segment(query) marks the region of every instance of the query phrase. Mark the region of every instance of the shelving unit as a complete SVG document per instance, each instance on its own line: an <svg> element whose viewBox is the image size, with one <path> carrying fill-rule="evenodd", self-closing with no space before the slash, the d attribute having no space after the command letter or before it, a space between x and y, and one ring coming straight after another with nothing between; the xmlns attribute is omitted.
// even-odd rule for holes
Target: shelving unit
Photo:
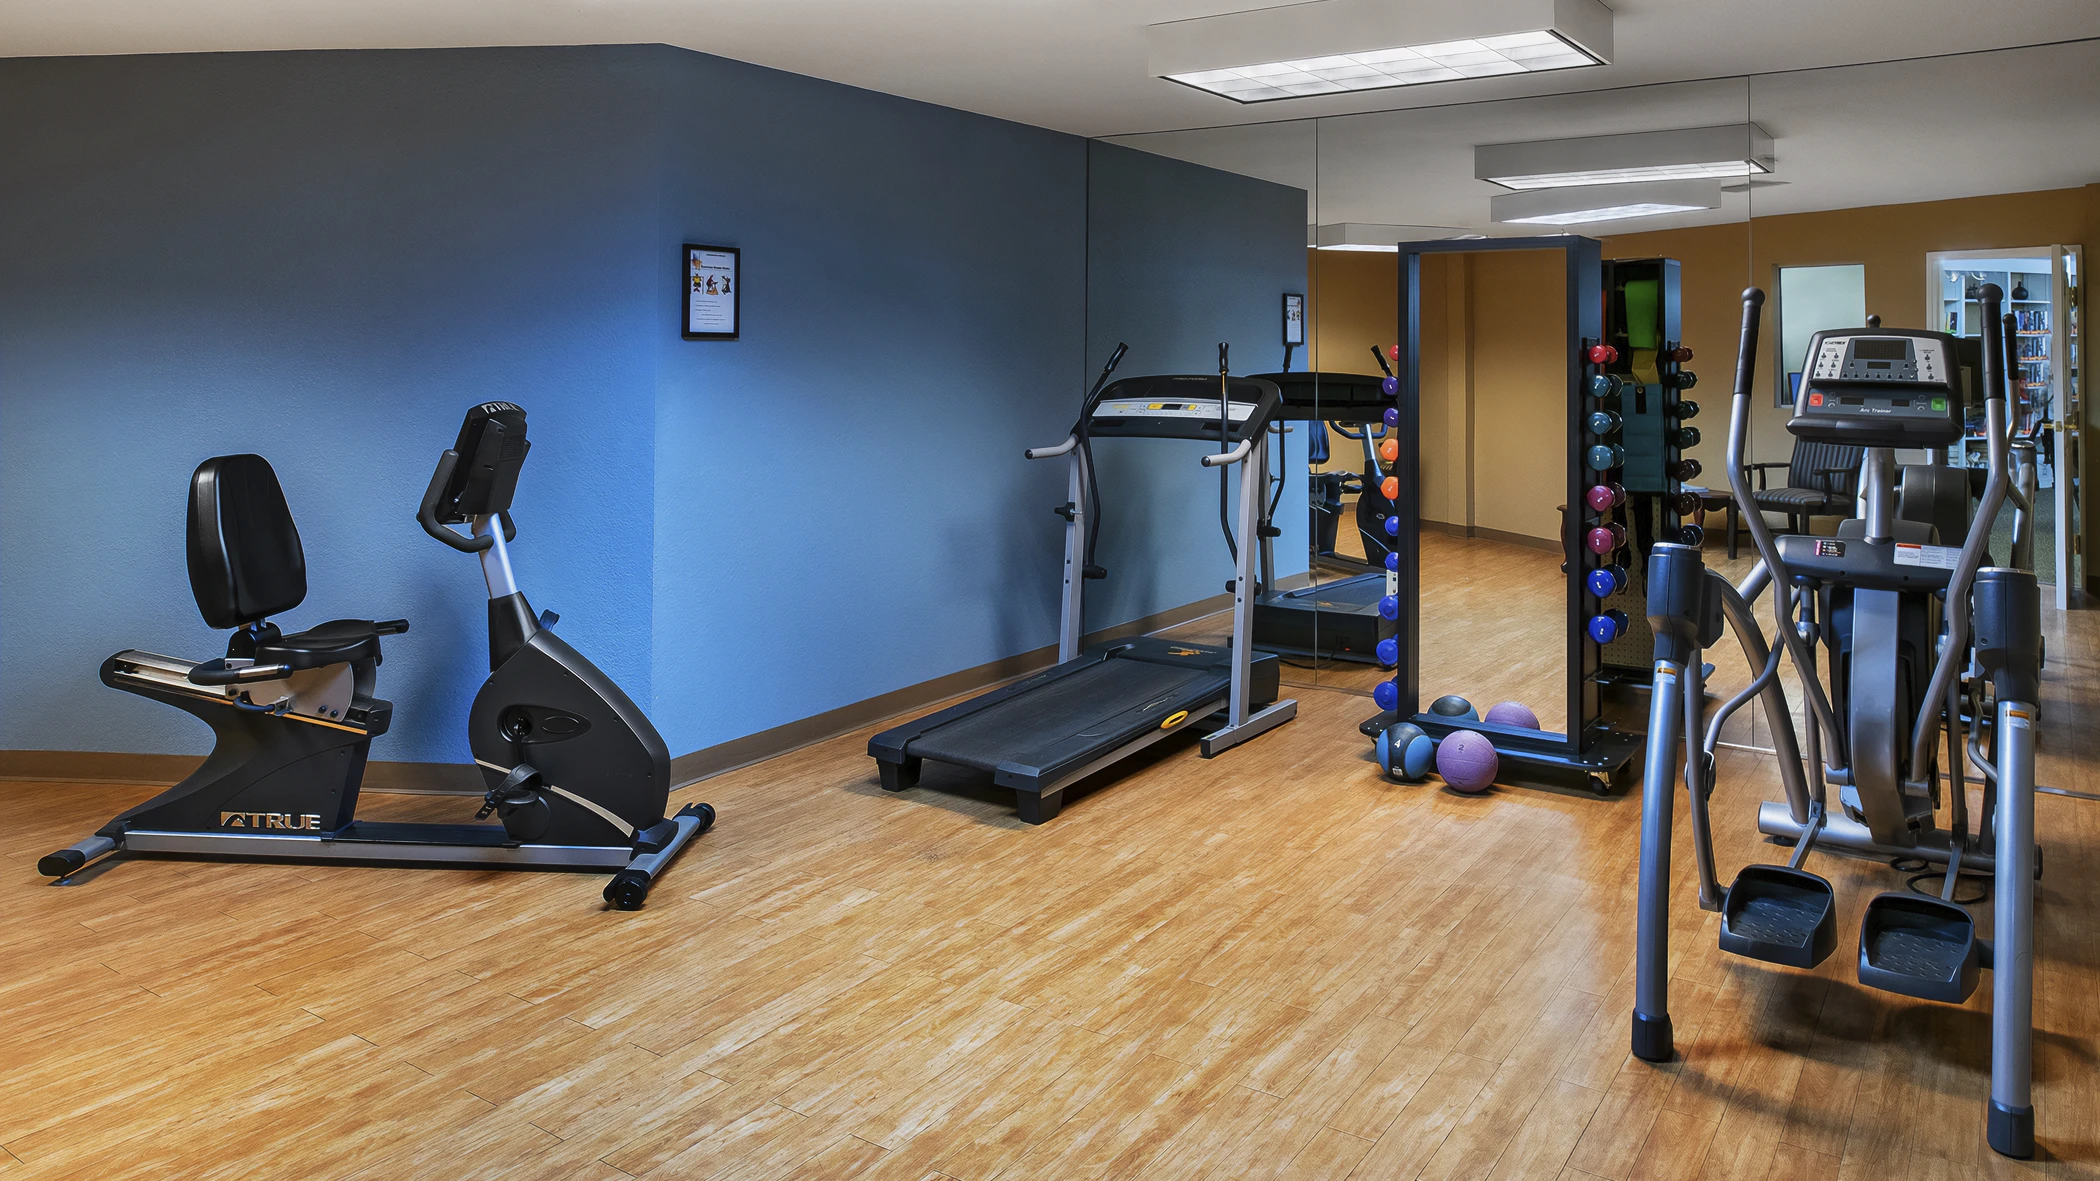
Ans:
<svg viewBox="0 0 2100 1181"><path fill-rule="evenodd" d="M1984 283L1996 283L2007 295L2005 307L2018 318L2015 366L2020 394L2019 413L2011 425L2015 433L2027 433L2052 417L2053 372L2050 342L2053 335L2052 274L2048 258L2003 258L1945 265L1940 273L1940 322L1934 326L1959 337L1977 339L1983 327L1980 301L1974 296ZM1949 449L1948 462L1964 466L1980 466L1984 461L1981 431ZM2045 468L2045 478L2054 472Z"/></svg>

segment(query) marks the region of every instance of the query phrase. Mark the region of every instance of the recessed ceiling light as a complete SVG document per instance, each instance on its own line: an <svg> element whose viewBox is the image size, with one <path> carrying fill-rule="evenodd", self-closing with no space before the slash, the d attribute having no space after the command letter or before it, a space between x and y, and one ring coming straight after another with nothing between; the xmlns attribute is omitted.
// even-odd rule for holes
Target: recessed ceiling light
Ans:
<svg viewBox="0 0 2100 1181"><path fill-rule="evenodd" d="M1515 191L1620 184L1644 181L1736 179L1770 172L1775 164L1771 137L1756 124L1746 124L1481 146L1475 147L1476 177Z"/></svg>
<svg viewBox="0 0 2100 1181"><path fill-rule="evenodd" d="M1719 209L1723 199L1717 181L1661 181L1604 187L1588 186L1497 195L1491 199L1491 217L1497 223L1517 225L1569 226Z"/></svg>
<svg viewBox="0 0 2100 1181"><path fill-rule="evenodd" d="M1550 71L1609 63L1612 14L1595 0L1478 0L1432 12L1401 11L1388 0L1312 0L1302 3L1149 26L1152 72L1160 77L1244 104L1487 77Z"/></svg>

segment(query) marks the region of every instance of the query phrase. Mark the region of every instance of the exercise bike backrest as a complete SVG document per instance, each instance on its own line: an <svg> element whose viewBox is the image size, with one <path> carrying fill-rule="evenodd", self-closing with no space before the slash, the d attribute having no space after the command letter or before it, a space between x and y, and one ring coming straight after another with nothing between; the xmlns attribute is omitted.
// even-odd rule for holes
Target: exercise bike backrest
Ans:
<svg viewBox="0 0 2100 1181"><path fill-rule="evenodd" d="M442 454L418 513L418 521L430 535L463 552L481 552L494 543L489 535L464 536L444 525L468 524L493 515L501 520L506 541L515 539L516 531L508 513L530 444L526 432L526 411L509 402L486 402L469 409L454 446Z"/></svg>
<svg viewBox="0 0 2100 1181"><path fill-rule="evenodd" d="M219 630L240 629L292 610L303 602L307 588L301 539L272 466L260 455L240 454L207 459L197 468L191 480L186 529L186 558L193 595L206 625Z"/></svg>

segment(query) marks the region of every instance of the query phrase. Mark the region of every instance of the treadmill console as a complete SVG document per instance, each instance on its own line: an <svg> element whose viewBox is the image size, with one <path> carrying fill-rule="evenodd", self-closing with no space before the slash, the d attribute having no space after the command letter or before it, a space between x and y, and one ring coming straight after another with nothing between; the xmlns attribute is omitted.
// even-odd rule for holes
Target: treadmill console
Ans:
<svg viewBox="0 0 2100 1181"><path fill-rule="evenodd" d="M1961 438L1964 425L1962 390L1954 338L1943 333L1889 328L1859 328L1818 332L1811 341L1804 366L1805 374L1788 428L1798 438L1857 446L1910 448L1944 446Z"/></svg>
<svg viewBox="0 0 2100 1181"><path fill-rule="evenodd" d="M1233 444L1258 433L1277 417L1282 407L1279 390L1272 382L1250 378L1229 378L1224 420L1221 424L1218 377L1198 375L1164 375L1123 379L1104 390L1087 426L1094 438L1141 437L1219 440Z"/></svg>

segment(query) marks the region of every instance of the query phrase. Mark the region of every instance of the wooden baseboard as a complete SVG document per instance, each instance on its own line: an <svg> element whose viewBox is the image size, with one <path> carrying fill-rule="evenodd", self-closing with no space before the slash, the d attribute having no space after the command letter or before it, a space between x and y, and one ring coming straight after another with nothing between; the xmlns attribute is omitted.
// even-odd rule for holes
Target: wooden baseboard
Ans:
<svg viewBox="0 0 2100 1181"><path fill-rule="evenodd" d="M1468 526L1423 519L1418 522L1419 529L1455 537L1485 539L1518 546L1552 552L1561 552L1562 546L1559 540L1541 538L1479 526Z"/></svg>
<svg viewBox="0 0 2100 1181"><path fill-rule="evenodd" d="M750 765L897 716L922 710L941 701L984 690L1055 664L1057 647L1051 645L939 677L767 730L675 757L672 762L672 784L682 786ZM0 750L0 779L169 785L189 775L202 761L202 756L47 750ZM380 794L481 795L486 790L478 768L471 763L369 762L362 789ZM1171 628L1231 608L1231 596L1222 594L1086 635L1087 647ZM1281 590L1310 584L1309 574L1278 579Z"/></svg>

